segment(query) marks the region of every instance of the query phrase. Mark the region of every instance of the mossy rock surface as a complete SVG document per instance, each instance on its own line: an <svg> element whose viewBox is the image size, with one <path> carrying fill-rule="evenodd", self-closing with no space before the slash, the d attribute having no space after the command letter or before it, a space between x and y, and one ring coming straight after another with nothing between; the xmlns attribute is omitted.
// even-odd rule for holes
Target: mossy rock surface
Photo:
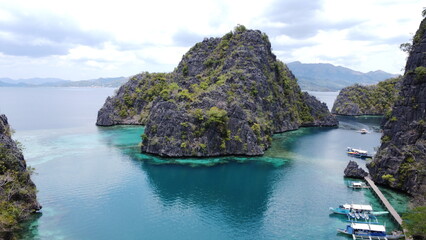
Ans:
<svg viewBox="0 0 426 240"><path fill-rule="evenodd" d="M16 231L20 229L19 223L29 218L31 214L41 209L41 207L36 198L36 187L30 178L31 170L27 170L26 162L18 145L11 137L11 128L5 115L0 115L0 239L13 237L13 231Z"/></svg>
<svg viewBox="0 0 426 240"><path fill-rule="evenodd" d="M383 135L381 145L373 161L367 165L371 175L376 182L407 192L415 197L415 203L421 205L426 203L426 127L425 123L426 117L426 42L426 33L424 30L426 26L426 18L421 23L413 41L412 48L405 67L406 71L401 81L401 85L399 93L393 104L393 108L386 116L383 126Z"/></svg>
<svg viewBox="0 0 426 240"><path fill-rule="evenodd" d="M228 33L221 38L208 38L192 47L183 57L180 63L172 73L162 74L143 73L135 76L119 89L115 97L108 98L103 108L99 111L97 124L104 126L120 124L141 124L146 125L141 151L168 157L236 155L261 155L270 146L272 134L296 129L302 126L336 126L338 122L330 113L325 105L306 93L302 93L293 74L271 51L271 45L266 34L256 30L249 30L239 26L233 31Z"/></svg>
<svg viewBox="0 0 426 240"><path fill-rule="evenodd" d="M386 113L391 111L393 104L396 100L399 92L401 77L393 78L380 82L375 85L370 85L366 86L358 84L344 88L340 91L333 105L332 112L333 114L353 116L364 115L385 115Z"/></svg>

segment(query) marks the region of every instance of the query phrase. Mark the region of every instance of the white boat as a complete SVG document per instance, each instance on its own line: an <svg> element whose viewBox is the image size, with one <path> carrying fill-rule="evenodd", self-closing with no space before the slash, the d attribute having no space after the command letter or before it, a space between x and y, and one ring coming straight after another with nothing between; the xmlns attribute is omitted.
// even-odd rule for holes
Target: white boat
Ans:
<svg viewBox="0 0 426 240"><path fill-rule="evenodd" d="M368 154L368 151L354 148L350 147L348 147L347 150L347 152L356 152L360 154Z"/></svg>
<svg viewBox="0 0 426 240"><path fill-rule="evenodd" d="M364 134L369 133L367 129L362 129L358 131L356 131L362 134Z"/></svg>
<svg viewBox="0 0 426 240"><path fill-rule="evenodd" d="M368 154L368 151L360 149L353 148L351 147L347 147L347 154L350 156L362 158L372 158L372 156Z"/></svg>
<svg viewBox="0 0 426 240"><path fill-rule="evenodd" d="M330 211L334 213L339 214L347 215L353 213L359 213L361 218L366 219L368 220L370 216L369 215L377 216L380 215L388 214L390 212L384 211L373 211L373 209L371 205L357 204L343 204L338 207L339 208L334 208L330 207Z"/></svg>
<svg viewBox="0 0 426 240"><path fill-rule="evenodd" d="M384 225L373 224L363 223L352 223L348 225L347 224L346 229L337 229L338 232L343 234L352 235L353 239L361 238L364 239L397 239L404 238L404 235L400 233L387 234L386 229Z"/></svg>
<svg viewBox="0 0 426 240"><path fill-rule="evenodd" d="M354 189L358 189L369 188L371 187L367 186L364 182L349 182L348 187Z"/></svg>

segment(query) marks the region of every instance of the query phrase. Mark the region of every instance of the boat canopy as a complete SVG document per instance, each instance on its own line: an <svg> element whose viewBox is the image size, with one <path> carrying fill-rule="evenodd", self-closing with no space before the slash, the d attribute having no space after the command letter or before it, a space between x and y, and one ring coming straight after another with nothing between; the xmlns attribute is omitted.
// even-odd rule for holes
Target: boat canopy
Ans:
<svg viewBox="0 0 426 240"><path fill-rule="evenodd" d="M366 154L369 152L364 150L352 148L352 151L357 152L362 154Z"/></svg>
<svg viewBox="0 0 426 240"><path fill-rule="evenodd" d="M355 186L362 186L362 183L360 182L353 182L352 185Z"/></svg>
<svg viewBox="0 0 426 240"><path fill-rule="evenodd" d="M385 226L381 225L372 224L358 223L352 223L351 226L354 230L364 230L373 231L382 232L386 232Z"/></svg>
<svg viewBox="0 0 426 240"><path fill-rule="evenodd" d="M381 225L376 225L372 224L371 226L370 224L370 229L371 231L386 232L385 226Z"/></svg>
<svg viewBox="0 0 426 240"><path fill-rule="evenodd" d="M350 147L348 147L347 150L349 152L356 152L362 154L368 154L368 151L354 148Z"/></svg>
<svg viewBox="0 0 426 240"><path fill-rule="evenodd" d="M352 209L356 210L371 211L373 210L371 205L366 205L356 204L352 204L351 207Z"/></svg>
<svg viewBox="0 0 426 240"><path fill-rule="evenodd" d="M351 208L351 205L349 204L343 204L342 206L344 207L342 208L349 209Z"/></svg>

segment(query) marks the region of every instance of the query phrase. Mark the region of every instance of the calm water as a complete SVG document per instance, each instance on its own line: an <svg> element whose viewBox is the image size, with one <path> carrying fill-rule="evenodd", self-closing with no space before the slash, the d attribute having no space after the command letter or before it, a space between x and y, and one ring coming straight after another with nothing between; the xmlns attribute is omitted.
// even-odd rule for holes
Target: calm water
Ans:
<svg viewBox="0 0 426 240"><path fill-rule="evenodd" d="M346 146L362 148L373 152L379 144L381 134L377 130L381 119L376 117L362 118L341 118L340 128L307 128L275 135L271 149L262 157L252 158L232 157L203 160L195 159L166 160L138 153L143 127L125 126L102 128L94 126L97 112L107 96L113 94L113 89L69 88L0 88L0 110L7 115L16 132L14 137L25 145L24 153L28 164L36 168L37 174L33 178L39 190L38 197L43 207L41 216L28 223L27 230L23 235L29 239L349 239L336 233L336 228L346 226L345 218L329 214L329 207L348 202L361 203L370 203L378 210L383 209L369 190L355 191L348 189L342 176L345 167L350 159L345 153ZM387 189L385 193L400 212L405 211L407 197ZM317 97L322 98L330 105L337 93L322 94ZM391 231L395 227L388 217L380 218ZM355 132L361 128L368 128L371 134L362 135ZM357 160L359 164L365 165L364 160Z"/></svg>

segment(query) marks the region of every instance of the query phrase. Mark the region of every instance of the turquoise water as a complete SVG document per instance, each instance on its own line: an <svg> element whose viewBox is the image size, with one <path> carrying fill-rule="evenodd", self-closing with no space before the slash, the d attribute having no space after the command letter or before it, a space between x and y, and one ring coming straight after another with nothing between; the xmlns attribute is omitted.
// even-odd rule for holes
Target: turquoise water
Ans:
<svg viewBox="0 0 426 240"><path fill-rule="evenodd" d="M41 215L26 224L27 230L21 234L26 238L43 239L349 239L336 233L336 228L342 228L346 225L345 217L330 215L328 208L344 203L371 203L376 210L383 209L369 190L354 191L346 187L343 170L351 158L345 154L346 147L351 146L374 152L379 144L381 133L377 131L381 118L376 117L340 118L341 124L339 128L307 128L275 135L272 146L264 156L255 158L231 157L208 159L164 159L140 153L139 144L144 127L126 126L103 128L94 126L97 111L107 96L113 94L113 89L75 89L53 88L28 89L0 88L0 110L8 115L11 124L16 130L15 137L25 145L24 153L29 165L36 168L37 175L32 176L39 190L38 197L43 207ZM407 196L385 188L385 193L400 212L406 211ZM381 217L380 221L385 222L389 231L396 227L388 217ZM370 134L362 135L355 131L361 128L369 129ZM34 100L37 96L46 95L51 96L45 100ZM355 159L361 165L365 165L365 160ZM39 113L33 109L46 109ZM29 112L24 106L33 108Z"/></svg>

